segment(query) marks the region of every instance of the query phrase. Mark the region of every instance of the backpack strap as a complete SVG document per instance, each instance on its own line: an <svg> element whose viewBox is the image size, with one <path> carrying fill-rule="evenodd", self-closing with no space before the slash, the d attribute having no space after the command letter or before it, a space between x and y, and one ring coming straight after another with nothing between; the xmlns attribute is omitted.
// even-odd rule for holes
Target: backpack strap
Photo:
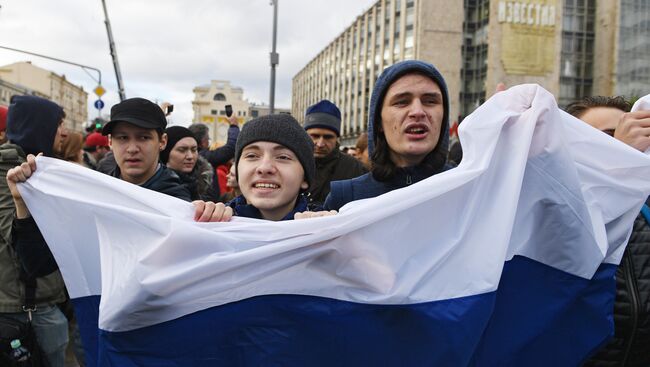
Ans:
<svg viewBox="0 0 650 367"><path fill-rule="evenodd" d="M23 304L23 311L28 312L32 312L36 310L36 294L37 282L36 277L28 275L26 271L21 267L20 272L20 278L25 285L25 289Z"/></svg>

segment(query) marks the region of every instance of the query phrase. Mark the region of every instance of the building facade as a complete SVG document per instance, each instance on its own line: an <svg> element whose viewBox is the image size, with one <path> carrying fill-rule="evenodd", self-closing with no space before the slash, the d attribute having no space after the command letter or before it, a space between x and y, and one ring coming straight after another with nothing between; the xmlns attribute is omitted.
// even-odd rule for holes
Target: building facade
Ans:
<svg viewBox="0 0 650 367"><path fill-rule="evenodd" d="M244 92L241 87L233 86L229 81L219 80L212 80L210 84L195 87L193 90L195 96L192 102L194 114L193 123L202 123L207 125L210 129L210 137L212 142L221 145L226 142L229 123L226 114L225 105L231 105L233 110L233 114L237 119L240 125L254 118L270 114L270 108L268 105L252 103L244 99ZM284 109L275 107L275 113L290 113L290 109Z"/></svg>
<svg viewBox="0 0 650 367"><path fill-rule="evenodd" d="M19 85L16 85L0 79L0 106L8 107L10 103L11 97L15 95L32 95L44 98L47 98L47 96Z"/></svg>
<svg viewBox="0 0 650 367"><path fill-rule="evenodd" d="M384 68L402 60L418 59L433 63L446 79L450 96L450 119L460 120L489 98L500 81L508 86L526 83L537 83L553 93L561 106L588 95L609 95L642 96L650 92L650 2L630 0L528 0L514 1L492 0L379 0L312 60L293 78L292 113L301 120L307 107L321 99L329 99L340 107L343 119L342 134L344 144L351 144L359 133L366 130L369 100L375 80Z"/></svg>
<svg viewBox="0 0 650 367"><path fill-rule="evenodd" d="M618 33L616 38L617 42L615 49L617 59L615 72L616 80L613 88L614 94L639 97L649 93L650 79L650 1L622 0L617 3L619 10L618 23L616 29Z"/></svg>
<svg viewBox="0 0 650 367"><path fill-rule="evenodd" d="M220 144L224 144L227 139L227 132L229 124L226 114L225 105L231 105L233 110L233 114L241 125L249 118L249 102L243 98L243 88L234 86L229 81L217 80L212 80L210 84L200 86L193 88L194 96L192 103L194 114L193 123L205 123L210 129L211 141Z"/></svg>
<svg viewBox="0 0 650 367"><path fill-rule="evenodd" d="M34 65L30 62L20 62L0 67L0 79L7 84L11 84L24 91L22 94L30 94L39 96L50 100L62 106L66 114L66 118L64 124L68 130L82 132L86 125L88 118L87 107L88 93L84 91L83 87L78 86L68 81L64 75L59 75L53 72Z"/></svg>

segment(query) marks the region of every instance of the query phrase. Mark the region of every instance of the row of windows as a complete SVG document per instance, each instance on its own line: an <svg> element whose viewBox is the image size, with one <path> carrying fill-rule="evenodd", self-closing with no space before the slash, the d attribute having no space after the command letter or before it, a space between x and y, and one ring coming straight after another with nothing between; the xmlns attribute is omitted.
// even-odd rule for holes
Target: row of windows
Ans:
<svg viewBox="0 0 650 367"><path fill-rule="evenodd" d="M294 114L301 115L308 106L323 98L328 98L338 105L341 110L344 123L343 132L353 133L365 128L365 115L372 84L384 67L402 59L411 59L415 56L414 43L415 0L385 0L379 2L329 46L294 79ZM383 11L389 8L393 11Z"/></svg>
<svg viewBox="0 0 650 367"><path fill-rule="evenodd" d="M647 62L650 58L650 0L621 0L620 7L619 21L621 25L618 43L617 87L616 94L624 95L629 97L647 94L650 90L650 67Z"/></svg>
<svg viewBox="0 0 650 367"><path fill-rule="evenodd" d="M465 16L463 24L463 42L462 50L463 68L461 72L460 110L461 116L466 116L484 102L486 97L485 84L487 73L487 52L488 48L487 39L487 28L489 20L489 0L465 0L464 4L465 10Z"/></svg>

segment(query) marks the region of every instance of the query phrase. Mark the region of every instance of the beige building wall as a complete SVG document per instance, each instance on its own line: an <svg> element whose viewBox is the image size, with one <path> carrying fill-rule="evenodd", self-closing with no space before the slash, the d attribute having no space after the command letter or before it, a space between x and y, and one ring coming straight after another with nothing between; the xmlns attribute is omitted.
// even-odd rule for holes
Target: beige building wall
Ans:
<svg viewBox="0 0 650 367"><path fill-rule="evenodd" d="M87 103L88 95L83 88L69 82L64 75L60 75L45 69L36 66L29 62L19 62L12 64L0 67L0 79L36 92L40 96L49 99L63 107L66 114L65 125L69 130L81 132L84 130L88 118L87 113Z"/></svg>
<svg viewBox="0 0 650 367"><path fill-rule="evenodd" d="M193 90L195 96L192 103L194 114L193 123L201 123L205 124L209 127L211 142L216 143L220 145L225 143L227 139L227 131L229 126L229 122L226 115L225 106L232 105L233 110L233 114L237 119L240 125L248 120L250 103L242 97L244 92L242 88L231 85L230 81L218 80L212 80L210 84L196 87Z"/></svg>
<svg viewBox="0 0 650 367"><path fill-rule="evenodd" d="M42 98L46 98L48 97L40 93L20 86L15 84L10 83L4 80L0 79L0 106L8 107L10 103L11 97L15 95L33 95L38 96Z"/></svg>
<svg viewBox="0 0 650 367"><path fill-rule="evenodd" d="M535 0L514 2L498 0L491 0L490 5L490 17L487 34L488 38L488 70L485 83L486 99L490 97L494 92L498 83L504 83L507 87L527 83L534 83L540 85L555 95L559 93L560 68L562 43L562 0ZM526 6L525 10L519 10L519 14L523 18L515 20L510 7L516 3L519 7ZM553 17L544 22L537 15L544 6ZM530 3L531 8L529 13L527 7Z"/></svg>

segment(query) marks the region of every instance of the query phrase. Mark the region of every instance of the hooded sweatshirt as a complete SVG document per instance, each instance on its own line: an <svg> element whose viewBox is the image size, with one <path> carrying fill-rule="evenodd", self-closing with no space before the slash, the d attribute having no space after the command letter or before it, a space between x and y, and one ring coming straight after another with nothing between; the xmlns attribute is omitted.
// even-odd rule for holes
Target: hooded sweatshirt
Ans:
<svg viewBox="0 0 650 367"><path fill-rule="evenodd" d="M21 279L21 269L29 275L37 277L36 305L49 305L62 302L65 298L63 281L52 255L32 217L14 221L15 211L14 203L5 179L0 181L0 312L21 312L24 299L25 287ZM42 152L47 156L53 156L52 148L59 124L63 115L63 109L52 102L41 98L29 96L14 96L7 115L7 134L10 141L0 146L0 176L5 177L8 170L24 162L27 154L37 154Z"/></svg>
<svg viewBox="0 0 650 367"><path fill-rule="evenodd" d="M57 104L39 97L29 96L14 96L7 115L7 137L10 142L21 147L25 154L37 154L42 152L45 156L53 157L53 145L59 124L63 117L63 109Z"/></svg>
<svg viewBox="0 0 650 367"><path fill-rule="evenodd" d="M372 172L350 180L337 181L331 182L331 191L324 204L325 210L337 210L350 201L374 197L396 189L402 188L414 183L451 168L447 163L447 156L449 140L449 98L446 84L443 77L433 65L418 60L406 60L393 65L385 69L375 83L369 107L368 134L368 150L371 160L377 141L376 133L381 123L381 112L384 98L389 88L393 83L406 74L417 73L427 76L439 86L443 97L443 118L441 122L440 135L437 145L418 165L399 168L396 174L387 180L381 181L374 177Z"/></svg>

